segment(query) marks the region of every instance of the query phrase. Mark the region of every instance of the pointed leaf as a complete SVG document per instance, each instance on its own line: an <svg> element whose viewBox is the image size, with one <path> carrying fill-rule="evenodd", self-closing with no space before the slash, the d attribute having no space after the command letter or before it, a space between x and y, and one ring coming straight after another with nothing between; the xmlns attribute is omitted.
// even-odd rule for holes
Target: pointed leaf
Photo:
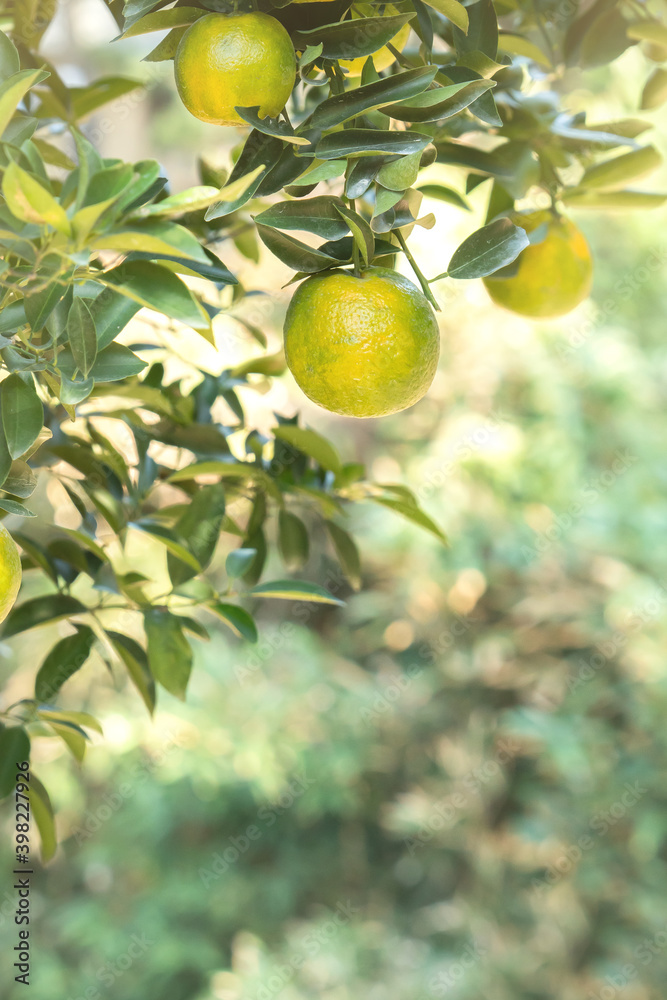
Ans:
<svg viewBox="0 0 667 1000"><path fill-rule="evenodd" d="M31 376L29 382L24 381L18 374L12 374L0 384L0 403L2 418L2 427L10 456L14 459L24 454L36 440L41 432L44 420L43 406L37 394Z"/></svg>
<svg viewBox="0 0 667 1000"><path fill-rule="evenodd" d="M91 628L84 625L79 625L75 634L66 637L59 641L51 650L45 659L37 674L35 685L35 698L41 702L51 702L57 694L63 684L85 664L91 652L95 636Z"/></svg>
<svg viewBox="0 0 667 1000"><path fill-rule="evenodd" d="M315 584L306 581L294 580L279 580L257 585L248 591L249 596L299 601L305 601L343 606L345 602L333 596L330 592Z"/></svg>
<svg viewBox="0 0 667 1000"><path fill-rule="evenodd" d="M164 688L180 700L184 700L192 666L192 651L188 641L185 637L178 617L161 608L152 608L144 614L144 621L148 647L148 660L151 673Z"/></svg>

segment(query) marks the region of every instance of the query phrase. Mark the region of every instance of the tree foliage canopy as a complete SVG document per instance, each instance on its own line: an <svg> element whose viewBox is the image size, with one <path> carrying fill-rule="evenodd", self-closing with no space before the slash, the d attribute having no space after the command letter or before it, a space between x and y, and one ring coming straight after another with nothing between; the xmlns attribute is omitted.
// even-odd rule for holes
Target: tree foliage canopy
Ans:
<svg viewBox="0 0 667 1000"><path fill-rule="evenodd" d="M234 317L263 350L265 333L242 315L247 293L222 258L226 240L253 257L252 233L294 273L294 281L335 267L391 263L404 254L433 305L432 283L446 276L465 281L508 269L538 232L529 235L506 216L518 201L540 194L553 206L607 210L652 208L666 196L633 186L662 162L656 148L641 138L651 125L638 117L600 123L566 109L571 69L601 67L635 45L648 46L657 63L642 91L641 108L653 109L666 97L667 27L650 8L631 3L534 0L404 0L352 18L349 0L256 4L283 23L294 43L299 68L290 105L277 119L258 118L258 108L236 108L248 127L227 176L202 163L200 185L172 194L157 162L103 158L86 136L86 121L103 106L141 86L135 79L108 76L81 87L68 87L39 53L39 43L57 8L50 0L13 0L0 6L0 242L0 355L4 377L0 385L0 510L28 519L15 534L26 569L42 576L42 594L18 604L3 625L5 638L64 619L72 626L40 664L34 694L9 709L0 733L0 758L13 757L17 739L57 735L81 759L94 718L57 708L59 688L94 655L126 671L152 713L158 686L184 698L192 662L190 640L208 637L199 608L248 643L258 638L250 608L261 598L341 604L347 588L360 586L360 554L344 523L347 503L364 501L387 507L445 541L444 535L406 487L369 482L362 466L342 460L332 443L294 418L278 417L270 439L249 425L237 389L261 386L284 369L283 356L266 354L214 376L201 368L196 379L167 380L163 364L144 361L152 346L132 341L133 320L143 308L161 316L162 329L191 330L215 346L214 319L221 313ZM488 218L457 248L444 272L428 278L407 245L414 226L433 226L434 216L420 214L425 195L468 211L467 194L487 184ZM227 12L239 6L216 1L170 6L162 0L110 0L121 38L146 35L147 61L170 60L187 27L211 10ZM40 475L58 480L80 520L79 526L32 534L30 500ZM137 531L166 553L170 589L160 594L150 574L127 569L123 548ZM335 586L290 578L307 560L311 538L335 552L342 573ZM421 171L434 162L460 167L462 190L420 180ZM263 579L267 548L275 536L287 579ZM221 534L239 545L227 552L224 573L214 560ZM387 44L396 60L378 74L371 56ZM405 23L412 28L411 42L402 53L390 44ZM345 60L365 59L361 78L347 76ZM127 448L100 429L115 421ZM225 426L216 415L221 400L234 418Z"/></svg>

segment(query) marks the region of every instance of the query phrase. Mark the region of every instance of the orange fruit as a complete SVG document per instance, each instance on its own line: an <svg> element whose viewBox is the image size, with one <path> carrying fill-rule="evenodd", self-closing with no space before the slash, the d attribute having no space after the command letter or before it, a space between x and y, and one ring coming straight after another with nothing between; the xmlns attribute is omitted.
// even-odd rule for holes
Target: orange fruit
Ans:
<svg viewBox="0 0 667 1000"><path fill-rule="evenodd" d="M533 318L553 318L565 315L587 298L592 284L593 263L589 246L583 234L570 220L550 210L542 210L529 213L515 213L509 216L513 222L530 233L543 224L547 224L546 236L542 241L526 247L519 256L517 272L510 278L496 278L492 274L482 280L494 302L516 313Z"/></svg>
<svg viewBox="0 0 667 1000"><path fill-rule="evenodd" d="M361 418L383 416L405 409L423 397L431 385L439 357L439 330L434 314L425 296L412 282L391 269L372 267L355 276L352 271L335 270L309 277L298 288L287 311L284 330L287 363L299 386L310 399L329 411Z"/></svg>
<svg viewBox="0 0 667 1000"><path fill-rule="evenodd" d="M259 118L278 116L285 106L295 83L296 57L290 37L285 28L274 18L264 13L251 12L236 14L210 13L198 19L185 32L178 46L174 61L175 78L179 95L185 106L196 118L209 123L230 126L246 124L235 111L235 107L259 107Z"/></svg>

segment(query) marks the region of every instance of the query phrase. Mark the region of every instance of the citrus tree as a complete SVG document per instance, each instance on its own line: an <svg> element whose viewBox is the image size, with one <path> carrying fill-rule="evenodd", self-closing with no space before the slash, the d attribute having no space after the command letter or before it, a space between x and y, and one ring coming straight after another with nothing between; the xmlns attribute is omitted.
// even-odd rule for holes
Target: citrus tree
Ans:
<svg viewBox="0 0 667 1000"><path fill-rule="evenodd" d="M237 389L259 387L283 372L285 356L267 353L264 331L241 310L247 293L221 258L226 240L254 260L253 234L293 272L297 286L284 326L286 361L305 394L327 409L363 418L402 410L427 392L437 364L437 281L483 279L494 301L523 315L549 317L571 310L589 294L593 265L587 242L567 216L568 208L637 210L660 206L666 196L632 186L662 162L656 147L639 139L651 124L637 117L598 123L567 110L567 96L579 69L600 68L640 44L649 60L641 107L651 110L667 96L667 29L658 3L561 0L399 0L395 4L295 0L183 3L110 0L121 38L146 35L148 61L174 60L175 86L187 109L214 129L236 128L239 142L226 174L201 163L201 184L186 191L171 192L157 162L103 158L86 135L86 123L103 105L141 86L135 80L109 76L72 89L38 52L41 38L57 11L54 0L4 0L0 5L0 296L0 509L26 523L0 535L0 598L5 639L61 620L67 627L37 670L34 690L3 712L0 733L0 795L14 788L16 762L29 760L31 738L61 738L80 761L96 718L59 707L60 688L94 656L128 676L151 713L159 686L183 699L192 667L191 642L207 638L206 617L223 623L244 643L258 639L252 610L261 598L338 605L361 581L360 554L344 523L349 502L375 502L444 539L407 487L367 481L363 466L342 460L331 441L294 419L278 415L270 439L249 424ZM172 381L132 331L141 310L150 310L157 334L189 329L216 346L215 317L234 316L263 350L247 363ZM409 249L412 230L436 222L420 208L425 196L468 211L467 194L482 184L487 188L488 217L439 268L425 267ZM56 479L70 501L78 528L43 525L31 532L31 496L41 478ZM333 583L294 579L312 547L327 544L341 566ZM33 774L29 790L47 860L56 848L48 793ZM136 532L149 537L166 555L159 573L127 562L129 541ZM419 179L435 161L459 168L459 188ZM273 538L286 568L285 579L265 579L264 564ZM38 596L16 603L22 568L39 579ZM222 399L235 418L228 427L215 414Z"/></svg>

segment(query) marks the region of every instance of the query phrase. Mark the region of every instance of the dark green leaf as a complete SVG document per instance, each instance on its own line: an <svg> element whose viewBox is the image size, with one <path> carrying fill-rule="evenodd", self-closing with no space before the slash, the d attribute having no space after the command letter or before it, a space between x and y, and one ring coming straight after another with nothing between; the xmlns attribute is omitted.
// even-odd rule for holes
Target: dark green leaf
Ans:
<svg viewBox="0 0 667 1000"><path fill-rule="evenodd" d="M257 554L257 550L253 548L237 548L229 553L226 560L226 569L227 575L231 578L240 578L246 573L254 561Z"/></svg>
<svg viewBox="0 0 667 1000"><path fill-rule="evenodd" d="M15 607L10 613L4 623L2 635L6 638L30 629L81 613L86 611L86 607L73 597L61 594L52 594L33 599Z"/></svg>
<svg viewBox="0 0 667 1000"><path fill-rule="evenodd" d="M361 585L361 564L358 549L352 537L347 532L334 522L326 519L325 524L341 566L347 578L354 589L358 590Z"/></svg>
<svg viewBox="0 0 667 1000"><path fill-rule="evenodd" d="M30 757L30 738L22 727L17 726L9 728L0 727L0 799L4 798L14 791L16 785L17 765L29 761Z"/></svg>
<svg viewBox="0 0 667 1000"><path fill-rule="evenodd" d="M85 380L89 376L97 355L98 343L94 318L86 301L80 297L75 297L70 308L67 321L67 335L73 359L79 371Z"/></svg>
<svg viewBox="0 0 667 1000"><path fill-rule="evenodd" d="M145 613L144 621L148 647L148 662L152 676L170 693L181 700L184 700L192 666L192 650L184 634L178 617L161 608L152 608Z"/></svg>
<svg viewBox="0 0 667 1000"><path fill-rule="evenodd" d="M501 218L475 232L462 243L451 258L447 272L450 277L458 279L470 279L482 277L490 274L514 260L529 243L525 230L515 225L507 218Z"/></svg>
<svg viewBox="0 0 667 1000"><path fill-rule="evenodd" d="M248 612L238 606L223 602L216 601L206 604L208 608L220 618L232 631L235 635L252 643L257 642L258 636L257 628L253 618Z"/></svg>
<svg viewBox="0 0 667 1000"><path fill-rule="evenodd" d="M335 473L339 472L341 468L340 459L335 449L325 437L310 429L306 429L290 424L284 424L273 429L274 436L280 440L285 441L311 457L322 467Z"/></svg>
<svg viewBox="0 0 667 1000"><path fill-rule="evenodd" d="M65 682L84 665L90 654L95 637L92 629L84 625L78 625L76 633L62 639L54 646L46 657L37 674L35 685L35 698L41 702L51 702Z"/></svg>
<svg viewBox="0 0 667 1000"><path fill-rule="evenodd" d="M305 525L297 516L282 509L279 513L279 546L281 555L287 569L293 571L302 568L308 560L309 552L309 539Z"/></svg>
<svg viewBox="0 0 667 1000"><path fill-rule="evenodd" d="M9 453L12 458L17 458L25 453L37 438L43 426L43 406L37 394L31 377L26 375L27 382L19 374L12 374L0 384L0 400L3 430Z"/></svg>
<svg viewBox="0 0 667 1000"><path fill-rule="evenodd" d="M31 770L28 793L32 817L37 825L41 840L41 858L43 863L47 863L55 854L57 847L57 843L53 810L49 796L41 782Z"/></svg>
<svg viewBox="0 0 667 1000"><path fill-rule="evenodd" d="M257 230L261 240L275 256L293 270L308 273L314 273L339 264L339 260L327 254L312 248L294 238L267 226L257 223Z"/></svg>
<svg viewBox="0 0 667 1000"><path fill-rule="evenodd" d="M131 679L142 698L150 714L153 714L156 702L156 694L155 683L149 668L147 654L141 646L128 636L112 631L107 631L107 635L119 657L123 662Z"/></svg>
<svg viewBox="0 0 667 1000"><path fill-rule="evenodd" d="M186 510L177 523L175 529L177 536L183 539L203 570L208 566L213 556L218 540L225 511L225 489L219 484L202 487L191 500ZM171 580L175 588L195 574L193 567L185 564L170 552L168 558L168 567Z"/></svg>

